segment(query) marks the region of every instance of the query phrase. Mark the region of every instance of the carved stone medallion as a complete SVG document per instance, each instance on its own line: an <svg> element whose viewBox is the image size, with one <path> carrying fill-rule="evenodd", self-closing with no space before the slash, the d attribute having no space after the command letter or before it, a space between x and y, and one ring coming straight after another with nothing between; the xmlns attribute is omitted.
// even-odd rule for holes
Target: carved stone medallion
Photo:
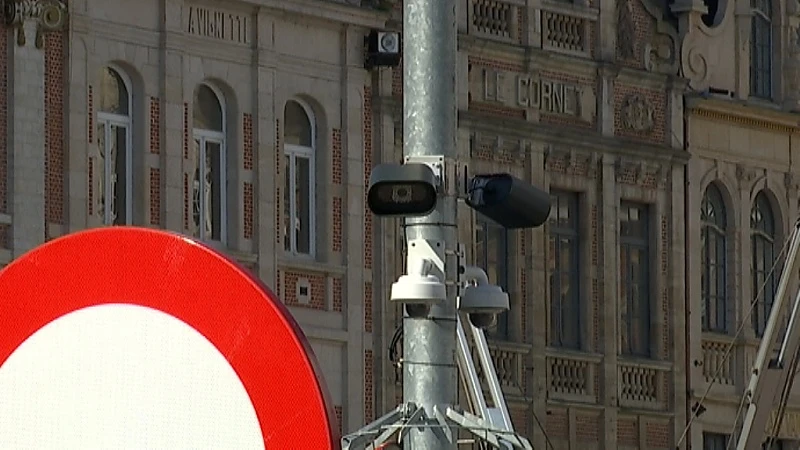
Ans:
<svg viewBox="0 0 800 450"><path fill-rule="evenodd" d="M638 94L632 94L625 98L620 111L621 115L622 125L627 129L642 132L651 131L654 126L654 111L652 106L648 100L642 95Z"/></svg>

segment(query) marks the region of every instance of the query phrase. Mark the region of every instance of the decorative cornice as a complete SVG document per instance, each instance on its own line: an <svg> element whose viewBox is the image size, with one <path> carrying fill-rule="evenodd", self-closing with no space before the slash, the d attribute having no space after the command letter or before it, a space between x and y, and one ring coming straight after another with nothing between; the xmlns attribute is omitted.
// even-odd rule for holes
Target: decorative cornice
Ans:
<svg viewBox="0 0 800 450"><path fill-rule="evenodd" d="M65 29L67 24L67 6L65 1L61 0L2 0L2 12L5 23L17 29L17 44L21 46L25 45L27 41L24 28L25 22L33 22L37 24L37 29L35 39L35 46L40 49L44 46L43 33L53 31L59 31Z"/></svg>
<svg viewBox="0 0 800 450"><path fill-rule="evenodd" d="M764 107L752 106L734 101L689 97L686 101L686 109L691 115L729 122L748 127L777 131L789 134L800 132L800 121L797 114L792 114Z"/></svg>

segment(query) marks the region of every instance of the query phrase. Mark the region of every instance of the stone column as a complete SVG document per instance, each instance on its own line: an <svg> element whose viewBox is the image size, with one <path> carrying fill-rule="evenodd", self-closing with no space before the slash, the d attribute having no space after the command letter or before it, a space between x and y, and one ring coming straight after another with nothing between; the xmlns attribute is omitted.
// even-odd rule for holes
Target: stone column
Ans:
<svg viewBox="0 0 800 450"><path fill-rule="evenodd" d="M62 29L66 26L67 11L65 2L54 0L6 0L3 14L5 21L14 28L14 43L10 43L8 58L9 70L8 86L9 100L8 158L10 195L9 204L12 220L10 244L15 258L45 242L45 135L47 128L45 121L45 76L44 33Z"/></svg>

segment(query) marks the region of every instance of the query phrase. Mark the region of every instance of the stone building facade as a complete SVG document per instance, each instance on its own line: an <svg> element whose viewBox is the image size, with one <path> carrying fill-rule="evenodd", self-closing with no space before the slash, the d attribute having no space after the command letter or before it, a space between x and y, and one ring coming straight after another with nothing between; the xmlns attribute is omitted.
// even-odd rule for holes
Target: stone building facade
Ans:
<svg viewBox="0 0 800 450"><path fill-rule="evenodd" d="M774 298L790 235L798 218L799 185L798 180L798 76L798 7L795 1L764 1L744 2L686 1L677 13L685 28L682 35L683 71L690 88L686 98L686 146L691 158L688 172L686 241L689 249L701 249L688 253L686 269L687 293L689 300L687 362L690 408L707 395L690 436L694 448L719 448L732 434L736 437L742 418L737 412ZM793 389L779 435L781 448L797 448L800 443L800 396ZM790 297L794 296L798 285L797 278L790 280Z"/></svg>
<svg viewBox="0 0 800 450"><path fill-rule="evenodd" d="M460 210L461 237L470 258L510 293L512 308L490 332L492 353L516 426L540 448L632 449L713 448L731 427L771 296L756 300L755 320L746 315L759 285L773 287L777 276L768 273L798 213L797 134L797 6L790 1L747 5L723 1L677 0L669 5L649 0L458 0L459 154L472 173L507 171L552 193L553 213L545 227L508 232L465 207ZM16 1L0 39L0 103L0 219L0 264L58 235L91 227L130 224L180 231L207 241L245 264L281 296L308 335L324 370L343 431L353 431L398 404L402 382L388 350L401 316L383 294L404 268L399 222L373 219L363 201L370 171L376 163L400 160L402 151L402 68L364 70L363 39L370 29L400 28L400 1L254 0L231 2L176 0L32 1ZM794 398L781 437L800 439L800 400ZM682 440L692 406L708 389L705 410ZM720 363L728 345L733 345L733 358Z"/></svg>
<svg viewBox="0 0 800 450"><path fill-rule="evenodd" d="M365 143L372 139L369 113L371 78L363 66L363 38L372 29L384 27L386 13L352 3L311 0L235 2L164 0L129 1L125 0L27 0L4 2L6 24L0 36L0 90L0 233L3 263L48 240L85 228L126 224L167 229L195 236L231 255L254 272L281 296L305 331L321 363L342 428L356 428L374 417L372 362L372 250L364 238Z"/></svg>
<svg viewBox="0 0 800 450"><path fill-rule="evenodd" d="M472 173L506 171L552 193L552 219L540 229L508 232L464 207L460 212L461 236L472 262L485 267L492 281L508 289L512 308L491 332L490 345L516 428L531 437L536 448L641 449L673 448L686 421L686 378L684 370L684 199L687 157L683 140L683 79L678 77L678 42L659 9L635 0L618 2L506 0L464 0L458 2L459 52L457 82L459 89L459 153ZM376 100L376 128L383 132L381 161L397 161L401 153L401 67L390 73L380 73ZM381 221L375 225L381 267L402 267L402 255L395 251L401 237L394 222ZM391 362L380 360L378 403L385 410L397 403L401 390ZM382 302L376 305L387 340L399 322L399 313ZM380 275L381 292L395 279L399 271ZM612 24L622 23L618 33Z"/></svg>

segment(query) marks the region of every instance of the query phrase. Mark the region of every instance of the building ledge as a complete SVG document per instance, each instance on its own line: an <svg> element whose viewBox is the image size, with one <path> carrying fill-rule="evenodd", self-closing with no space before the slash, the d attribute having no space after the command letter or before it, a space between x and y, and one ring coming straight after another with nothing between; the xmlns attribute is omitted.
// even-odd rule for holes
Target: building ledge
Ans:
<svg viewBox="0 0 800 450"><path fill-rule="evenodd" d="M747 102L709 97L704 97L700 95L686 95L685 104L687 116L700 116L730 122L754 128L770 129L787 133L793 133L800 132L800 115L765 106Z"/></svg>
<svg viewBox="0 0 800 450"><path fill-rule="evenodd" d="M563 144L576 148L582 148L621 156L644 157L660 161L669 161L680 164L685 164L689 158L689 154L682 150L674 149L666 145L659 145L630 140L620 137L608 137L592 131L591 138L587 138L587 131L565 126L558 126L510 119L502 117L489 117L482 113L461 109L459 113L459 126L475 131L485 131L529 140Z"/></svg>
<svg viewBox="0 0 800 450"><path fill-rule="evenodd" d="M351 24L368 28L384 28L391 12L373 8L341 2L314 0L250 0L253 5L284 12L319 18L327 20Z"/></svg>

